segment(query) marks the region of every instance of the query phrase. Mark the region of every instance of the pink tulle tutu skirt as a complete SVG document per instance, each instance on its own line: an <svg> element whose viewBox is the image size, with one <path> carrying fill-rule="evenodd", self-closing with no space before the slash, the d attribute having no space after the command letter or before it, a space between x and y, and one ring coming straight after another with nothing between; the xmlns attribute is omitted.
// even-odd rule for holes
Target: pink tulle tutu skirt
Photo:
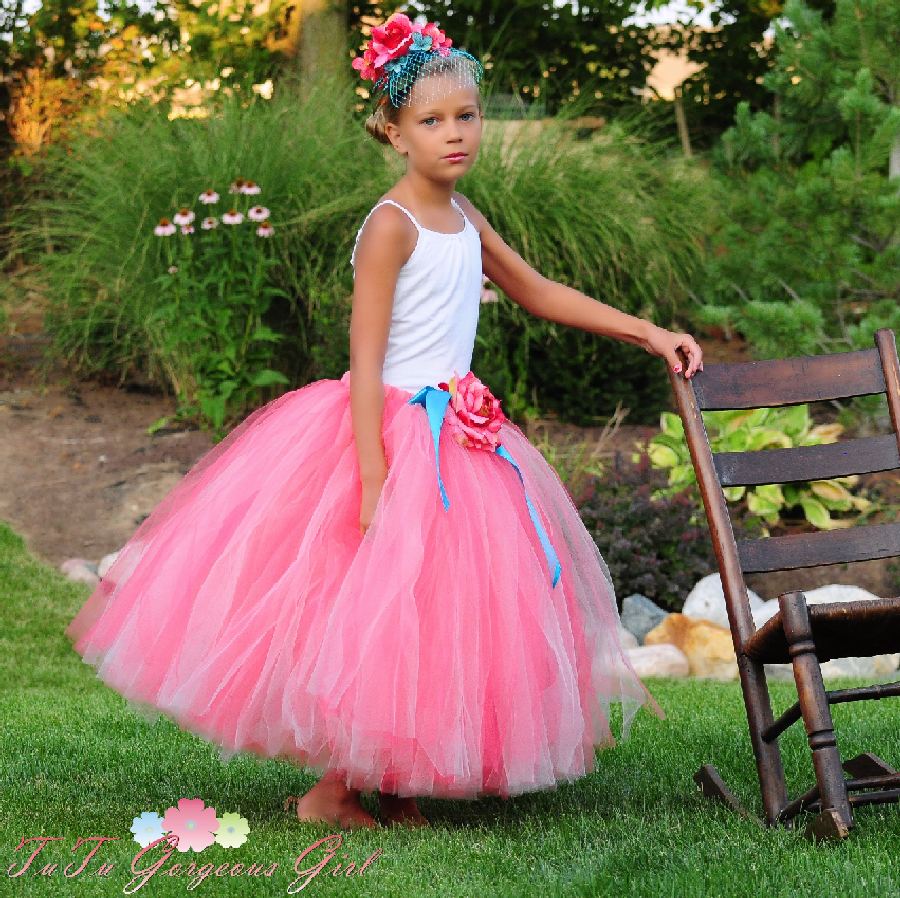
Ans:
<svg viewBox="0 0 900 898"><path fill-rule="evenodd" d="M410 403L411 393L385 383L382 437L389 470L370 526L363 536L359 524L361 493L347 372L339 379L322 379L282 395L255 411L203 456L135 531L66 631L76 651L131 708L152 721L162 715L216 745L223 761L240 752L283 758L318 772L338 771L349 788L449 798L523 794L579 778L595 769L595 749L615 744L609 721L611 702L621 703L623 739L640 705L664 713L639 679L620 644L614 591L605 565L556 471L511 420L501 424L501 441L520 469L492 452L463 446L441 430L438 457L450 508L444 508L438 486L433 438L424 406ZM524 499L525 489L558 556L562 573L554 588L545 553Z"/></svg>

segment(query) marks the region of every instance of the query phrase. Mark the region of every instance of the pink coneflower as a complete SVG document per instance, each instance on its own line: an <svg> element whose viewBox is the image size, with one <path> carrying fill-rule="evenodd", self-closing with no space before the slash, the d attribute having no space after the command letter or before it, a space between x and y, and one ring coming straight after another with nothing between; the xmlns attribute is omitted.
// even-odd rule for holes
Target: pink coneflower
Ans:
<svg viewBox="0 0 900 898"><path fill-rule="evenodd" d="M240 224L244 218L243 214L235 209L233 208L222 215L222 219L223 223L231 225Z"/></svg>
<svg viewBox="0 0 900 898"><path fill-rule="evenodd" d="M189 224L190 225L183 225L181 228L181 233L185 235L194 233L195 229L193 225Z"/></svg>
<svg viewBox="0 0 900 898"><path fill-rule="evenodd" d="M271 224L267 222L264 222L258 226L256 230L256 235L263 237L270 237L274 233L274 229Z"/></svg>
<svg viewBox="0 0 900 898"><path fill-rule="evenodd" d="M171 265L168 269L168 273L173 274L177 273L178 269L179 268L175 265Z"/></svg>
<svg viewBox="0 0 900 898"><path fill-rule="evenodd" d="M210 216L203 219L201 223L202 229L206 230L215 229L218 225L218 219Z"/></svg>
<svg viewBox="0 0 900 898"><path fill-rule="evenodd" d="M486 284L490 283L489 279L483 274L481 296L481 303L497 302L499 299L498 294L494 290L487 288Z"/></svg>
<svg viewBox="0 0 900 898"><path fill-rule="evenodd" d="M173 217L174 223L178 225L189 225L195 218L195 213L187 208L183 206Z"/></svg>
<svg viewBox="0 0 900 898"><path fill-rule="evenodd" d="M250 220L257 221L263 221L268 218L270 214L270 210L263 206L257 205L249 208L247 215Z"/></svg>
<svg viewBox="0 0 900 898"><path fill-rule="evenodd" d="M169 236L175 233L176 227L169 219L164 217L160 221L158 225L154 229L154 233L158 236Z"/></svg>
<svg viewBox="0 0 900 898"><path fill-rule="evenodd" d="M199 195L199 201L204 204L212 204L218 202L219 198L219 194L212 189L208 189Z"/></svg>
<svg viewBox="0 0 900 898"><path fill-rule="evenodd" d="M244 183L241 192L247 195L256 195L261 192L261 188L253 181L244 181Z"/></svg>

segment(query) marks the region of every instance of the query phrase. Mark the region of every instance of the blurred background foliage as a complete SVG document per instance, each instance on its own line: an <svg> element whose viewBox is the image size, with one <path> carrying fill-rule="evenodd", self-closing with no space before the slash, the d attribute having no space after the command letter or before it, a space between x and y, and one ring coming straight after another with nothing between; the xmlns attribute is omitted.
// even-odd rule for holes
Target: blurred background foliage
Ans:
<svg viewBox="0 0 900 898"><path fill-rule="evenodd" d="M0 303L8 309L24 285L45 295L51 351L84 376L142 383L177 395L180 414L221 430L285 388L346 370L353 237L370 207L401 173L391 153L364 136L368 94L349 65L373 25L398 9L434 20L486 64L487 126L478 164L459 185L510 244L543 274L661 324L745 341L758 357L867 346L877 325L898 325L897 230L899 153L897 44L900 0L687 3L689 11L709 14L714 27L637 25L634 16L662 3L503 3L468 0L413 4L296 2L44 3L29 12L16 0L2 3L1 250L5 274ZM634 348L535 318L501 295L483 306L474 366L506 397L506 411L522 420L550 414L575 424L600 423L623 406L631 423L655 421L668 402L664 373L656 360ZM189 241L224 240L224 231L156 238L152 226L182 207L209 214L196 199L211 188L226 197L235 178L252 179L263 189L253 200L270 210L274 236L259 239L248 222L231 230L227 254L176 303L165 245L190 254ZM688 61L682 79L663 92L651 75L660 53L676 51ZM234 300L231 266L266 272L258 298ZM215 346L191 351L196 322L216 329ZM182 302L196 303L195 318L174 314Z"/></svg>

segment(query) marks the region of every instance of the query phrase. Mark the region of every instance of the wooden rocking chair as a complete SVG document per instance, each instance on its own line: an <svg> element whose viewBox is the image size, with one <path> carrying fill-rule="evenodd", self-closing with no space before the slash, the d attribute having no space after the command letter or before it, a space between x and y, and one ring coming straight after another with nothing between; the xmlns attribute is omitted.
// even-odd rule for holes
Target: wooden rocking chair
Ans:
<svg viewBox="0 0 900 898"><path fill-rule="evenodd" d="M900 370L894 333L884 328L876 333L874 349L829 355L729 364L708 364L690 380L670 372L670 378L698 480L722 580L767 824L793 826L800 811L814 811L804 835L817 839L843 839L854 825L852 807L863 804L897 802L900 797L900 773L875 755L866 753L842 763L830 710L832 704L900 695L900 682L831 691L825 689L819 663L834 658L867 657L900 651L900 598L808 605L803 591L791 591L779 596L779 612L758 629L753 623L744 574L900 556L900 522L764 539L736 540L722 487L814 480L900 468ZM894 433L822 445L751 452L712 453L701 414L704 410L741 409L791 405L885 392ZM806 727L817 785L789 802L778 738L801 717ZM763 665L769 663L791 663L799 700L775 721ZM712 765L706 764L693 777L703 793L747 815Z"/></svg>

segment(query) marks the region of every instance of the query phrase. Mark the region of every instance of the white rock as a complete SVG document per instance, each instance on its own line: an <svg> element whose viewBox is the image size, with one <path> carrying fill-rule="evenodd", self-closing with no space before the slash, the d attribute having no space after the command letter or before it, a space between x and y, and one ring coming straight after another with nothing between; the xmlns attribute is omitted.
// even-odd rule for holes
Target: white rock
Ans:
<svg viewBox="0 0 900 898"><path fill-rule="evenodd" d="M59 566L60 571L66 574L71 570L82 567L87 568L90 563L88 560L78 557L70 558L61 563Z"/></svg>
<svg viewBox="0 0 900 898"><path fill-rule="evenodd" d="M900 652L870 657L849 657L829 660L821 665L823 680L827 681L845 677L856 677L865 678L877 683L883 678L893 680L900 664ZM767 676L780 680L793 680L792 666L788 664L766 664L765 668Z"/></svg>
<svg viewBox="0 0 900 898"><path fill-rule="evenodd" d="M690 592L685 602L682 612L686 616L697 619L705 619L729 629L729 624L720 573L716 572L701 579ZM754 592L748 589L751 612L764 604L763 600Z"/></svg>
<svg viewBox="0 0 900 898"><path fill-rule="evenodd" d="M65 574L67 578L74 581L87 583L90 585L97 585L99 582L99 576L90 568L87 560L79 558L70 558L60 564L60 570Z"/></svg>
<svg viewBox="0 0 900 898"><path fill-rule="evenodd" d="M670 644L642 645L627 650L627 655L636 672L639 677L668 677L681 678L689 676L689 662L687 656L675 646Z"/></svg>
<svg viewBox="0 0 900 898"><path fill-rule="evenodd" d="M808 604L816 604L832 602L865 601L879 598L873 594L859 587L836 584L832 584L805 591ZM751 611L754 622L757 628L761 626L779 611L778 599L774 598L764 603Z"/></svg>
<svg viewBox="0 0 900 898"><path fill-rule="evenodd" d="M756 608L751 610L752 619L757 629L777 613L779 609L779 604L777 599L771 599Z"/></svg>
<svg viewBox="0 0 900 898"><path fill-rule="evenodd" d="M865 589L856 586L836 584L832 584L805 591L808 603L841 602L870 600L879 598Z"/></svg>
<svg viewBox="0 0 900 898"><path fill-rule="evenodd" d="M119 553L119 551L107 554L103 557L98 564L98 570L97 572L99 577L104 577L116 559Z"/></svg>
<svg viewBox="0 0 900 898"><path fill-rule="evenodd" d="M834 659L822 664L823 679L833 679L839 677L859 677L874 678L893 673L897 668L897 654L868 657L853 657Z"/></svg>
<svg viewBox="0 0 900 898"><path fill-rule="evenodd" d="M791 664L765 664L764 668L767 678L774 680L785 681L793 681L793 673Z"/></svg>
<svg viewBox="0 0 900 898"><path fill-rule="evenodd" d="M892 675L900 669L900 653L894 653L876 656L872 659L876 662L876 676L888 675Z"/></svg>

